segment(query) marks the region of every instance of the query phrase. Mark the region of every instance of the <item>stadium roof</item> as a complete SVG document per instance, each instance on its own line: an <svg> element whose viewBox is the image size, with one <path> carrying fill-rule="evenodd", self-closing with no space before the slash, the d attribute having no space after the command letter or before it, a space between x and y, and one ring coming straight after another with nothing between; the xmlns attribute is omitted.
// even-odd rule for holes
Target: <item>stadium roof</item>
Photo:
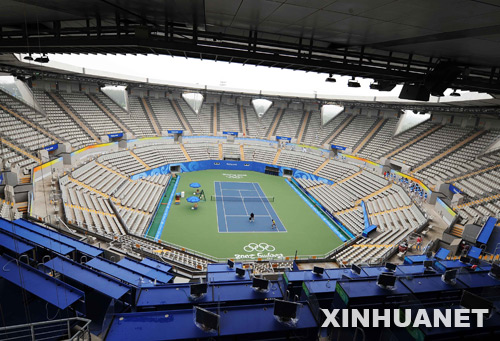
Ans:
<svg viewBox="0 0 500 341"><path fill-rule="evenodd" d="M164 54L346 75L372 78L387 86L394 82L424 84L439 91L442 86L467 90L500 93L500 4L491 0L451 0L429 1L395 0L198 0L150 0L146 2L138 0L43 0L3 0L0 16L0 53L65 53Z"/></svg>

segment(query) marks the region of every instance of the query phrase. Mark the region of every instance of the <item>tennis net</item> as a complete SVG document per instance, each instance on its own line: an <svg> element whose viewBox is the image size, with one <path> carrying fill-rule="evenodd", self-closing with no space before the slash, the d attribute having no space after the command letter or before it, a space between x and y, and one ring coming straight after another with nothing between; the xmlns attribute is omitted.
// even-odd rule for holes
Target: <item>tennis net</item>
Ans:
<svg viewBox="0 0 500 341"><path fill-rule="evenodd" d="M273 197L251 197L231 196L224 196L212 195L211 197L211 201L221 201L242 202L274 202L275 198Z"/></svg>

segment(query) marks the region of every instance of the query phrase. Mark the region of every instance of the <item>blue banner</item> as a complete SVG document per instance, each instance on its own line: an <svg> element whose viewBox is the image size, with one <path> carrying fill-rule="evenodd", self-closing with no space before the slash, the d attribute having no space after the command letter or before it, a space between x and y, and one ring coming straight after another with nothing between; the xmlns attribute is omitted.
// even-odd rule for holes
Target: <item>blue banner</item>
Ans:
<svg viewBox="0 0 500 341"><path fill-rule="evenodd" d="M343 151L346 150L346 147L332 144L331 147L332 149L343 150Z"/></svg>
<svg viewBox="0 0 500 341"><path fill-rule="evenodd" d="M236 170L245 170L254 171L262 173L265 173L266 166L276 168L280 168L276 165L247 161L237 161L215 160L207 160L203 161L197 161L181 163L169 164L137 174L132 175L130 179L135 180L159 174L166 174L170 173L170 166L180 166L181 172L189 172L213 169Z"/></svg>
<svg viewBox="0 0 500 341"><path fill-rule="evenodd" d="M291 141L291 137L281 136L276 136L277 141L278 140Z"/></svg>
<svg viewBox="0 0 500 341"><path fill-rule="evenodd" d="M110 138L114 138L123 137L123 132L119 133L108 134L107 136Z"/></svg>
<svg viewBox="0 0 500 341"><path fill-rule="evenodd" d="M238 132L224 131L223 130L223 135L225 135L238 136Z"/></svg>
<svg viewBox="0 0 500 341"><path fill-rule="evenodd" d="M183 132L183 130L167 130L167 133L170 134L182 134Z"/></svg>
<svg viewBox="0 0 500 341"><path fill-rule="evenodd" d="M333 181L316 175L292 168L282 167L271 164L249 161L238 161L216 160L206 160L202 161L196 161L181 163L176 163L164 165L144 172L132 175L130 179L135 180L149 176L153 176L159 174L166 174L170 173L170 167L175 166L180 166L181 172L189 172L213 169L236 170L246 170L264 173L267 167L279 168L279 173L282 177L284 169L291 170L294 178L306 179L323 182L328 185L333 185Z"/></svg>
<svg viewBox="0 0 500 341"><path fill-rule="evenodd" d="M449 189L452 193L456 194L460 194L463 192L460 189L451 184L449 185Z"/></svg>
<svg viewBox="0 0 500 341"><path fill-rule="evenodd" d="M58 144L53 144L55 145L52 145L44 147L44 149L48 151L52 151L58 149Z"/></svg>

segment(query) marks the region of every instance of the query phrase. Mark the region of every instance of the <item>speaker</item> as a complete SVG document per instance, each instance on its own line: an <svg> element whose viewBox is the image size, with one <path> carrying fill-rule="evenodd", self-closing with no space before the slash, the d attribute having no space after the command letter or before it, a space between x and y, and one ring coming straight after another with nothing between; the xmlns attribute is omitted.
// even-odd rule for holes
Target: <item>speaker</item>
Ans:
<svg viewBox="0 0 500 341"><path fill-rule="evenodd" d="M429 90L424 87L423 85L417 84L413 84L405 83L399 95L399 99L403 99L421 101L429 101L430 95L430 94Z"/></svg>
<svg viewBox="0 0 500 341"><path fill-rule="evenodd" d="M439 62L434 68L427 76L425 80L425 86L433 96L443 96L444 91L451 86L452 82L456 80L458 76L463 72L458 66L451 62Z"/></svg>

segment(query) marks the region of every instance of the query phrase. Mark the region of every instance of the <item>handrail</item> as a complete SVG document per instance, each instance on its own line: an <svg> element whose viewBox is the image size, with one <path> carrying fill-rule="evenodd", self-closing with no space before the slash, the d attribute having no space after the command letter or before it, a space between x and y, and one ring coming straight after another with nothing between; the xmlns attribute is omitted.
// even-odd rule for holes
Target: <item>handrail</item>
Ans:
<svg viewBox="0 0 500 341"><path fill-rule="evenodd" d="M91 340L91 335L89 327L91 322L91 320L79 317L74 317L72 318L55 320L16 325L4 327L0 327L0 334L5 341L13 340L17 340L20 338L26 338L34 341L37 340L43 340L47 336L43 336L48 332L43 331L37 333L36 328L47 328L51 326L58 327L65 327L56 330L62 332L57 337L53 336L52 338L56 338L68 340ZM79 324L80 329L71 336L71 328ZM20 335L20 333L26 333L26 335ZM12 333L12 337L8 335Z"/></svg>

